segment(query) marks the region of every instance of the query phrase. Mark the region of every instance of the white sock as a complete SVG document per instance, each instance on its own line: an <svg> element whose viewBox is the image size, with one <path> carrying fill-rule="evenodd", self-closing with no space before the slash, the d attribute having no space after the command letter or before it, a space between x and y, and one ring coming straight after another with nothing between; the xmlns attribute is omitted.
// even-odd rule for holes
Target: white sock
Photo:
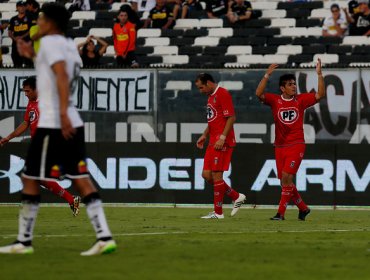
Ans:
<svg viewBox="0 0 370 280"><path fill-rule="evenodd" d="M32 241L33 237L33 232L36 219L39 207L39 203L35 203L23 202L19 213L19 229L17 240L23 242Z"/></svg>
<svg viewBox="0 0 370 280"><path fill-rule="evenodd" d="M111 237L112 235L109 229L104 212L102 205L102 201L99 199L95 200L94 200L86 205L87 213L90 220L96 233L97 239Z"/></svg>

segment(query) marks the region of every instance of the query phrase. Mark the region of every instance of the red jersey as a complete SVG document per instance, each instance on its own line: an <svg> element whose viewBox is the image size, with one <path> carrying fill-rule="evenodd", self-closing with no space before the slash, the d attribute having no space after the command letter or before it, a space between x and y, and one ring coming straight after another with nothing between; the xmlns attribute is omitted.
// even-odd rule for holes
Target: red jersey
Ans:
<svg viewBox="0 0 370 280"><path fill-rule="evenodd" d="M289 100L283 99L282 95L266 93L264 103L267 105L271 106L272 111L275 124L275 146L286 146L301 143L305 143L303 126L305 109L312 106L318 102L315 97L315 93L308 93L300 94Z"/></svg>
<svg viewBox="0 0 370 280"><path fill-rule="evenodd" d="M25 121L29 124L30 128L30 133L32 138L34 136L37 128L37 124L39 119L39 112L38 105L38 101L29 101L27 106L25 115L24 116L24 121Z"/></svg>
<svg viewBox="0 0 370 280"><path fill-rule="evenodd" d="M130 22L125 23L122 27L120 23L116 23L113 28L113 34L114 48L116 52L117 55L120 56L127 55L128 52L133 51L135 50L136 38L136 32L135 25Z"/></svg>
<svg viewBox="0 0 370 280"><path fill-rule="evenodd" d="M235 113L231 95L227 90L218 86L214 92L208 97L207 108L207 116L209 131L210 139L209 144L212 145L216 143L220 136L222 134L226 124L227 118L235 115ZM225 145L232 147L236 145L234 130L233 128L226 137L225 141Z"/></svg>

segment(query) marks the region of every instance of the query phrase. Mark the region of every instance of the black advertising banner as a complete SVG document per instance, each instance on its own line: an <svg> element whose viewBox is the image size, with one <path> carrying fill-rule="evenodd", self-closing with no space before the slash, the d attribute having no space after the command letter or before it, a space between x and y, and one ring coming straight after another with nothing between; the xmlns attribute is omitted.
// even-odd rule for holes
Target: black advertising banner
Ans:
<svg viewBox="0 0 370 280"><path fill-rule="evenodd" d="M196 149L194 144L168 143L124 143L120 144L104 143L92 143L87 145L89 157L88 163L92 178L98 187L105 202L144 203L200 204L211 203L213 195L212 186L207 185L201 177L204 151ZM305 156L297 175L297 186L303 197L310 205L368 205L370 200L370 150L367 145L348 145L340 144L334 145L316 144L307 146ZM273 146L265 144L238 144L234 151L231 168L224 176L225 181L238 191L247 194L248 204L267 205L275 205L279 202L280 190L279 181L276 176ZM0 203L18 202L22 186L20 175L28 145L27 143L11 143L0 149ZM63 202L57 197L46 191L42 190L42 202ZM64 180L61 185L73 192L70 181ZM225 203L230 203L229 199L225 197Z"/></svg>

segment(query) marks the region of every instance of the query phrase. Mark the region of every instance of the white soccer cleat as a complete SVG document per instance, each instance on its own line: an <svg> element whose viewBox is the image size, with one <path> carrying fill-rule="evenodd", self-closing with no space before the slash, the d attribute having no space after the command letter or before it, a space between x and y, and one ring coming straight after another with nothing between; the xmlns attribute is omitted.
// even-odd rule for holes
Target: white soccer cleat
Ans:
<svg viewBox="0 0 370 280"><path fill-rule="evenodd" d="M103 241L99 240L87 251L82 252L81 255L82 256L91 256L95 255L108 254L113 252L116 251L117 247L116 242L113 240Z"/></svg>
<svg viewBox="0 0 370 280"><path fill-rule="evenodd" d="M239 196L238 199L234 201L233 208L231 214L231 216L237 215L236 214L239 210L242 205L246 200L246 196L244 194L240 193L239 192Z"/></svg>
<svg viewBox="0 0 370 280"><path fill-rule="evenodd" d="M217 214L214 212L210 212L208 215L200 217L203 219L224 219L224 215L222 213L221 215Z"/></svg>
<svg viewBox="0 0 370 280"><path fill-rule="evenodd" d="M32 246L26 246L21 243L17 242L18 243L13 243L13 244L1 247L0 248L0 254L33 254L34 252L34 250Z"/></svg>

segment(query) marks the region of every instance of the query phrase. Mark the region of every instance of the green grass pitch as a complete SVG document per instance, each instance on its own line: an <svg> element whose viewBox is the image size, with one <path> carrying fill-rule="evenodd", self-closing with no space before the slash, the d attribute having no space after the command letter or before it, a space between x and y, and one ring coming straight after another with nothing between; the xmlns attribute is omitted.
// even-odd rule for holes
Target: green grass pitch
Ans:
<svg viewBox="0 0 370 280"><path fill-rule="evenodd" d="M153 280L180 279L286 279L370 279L370 212L354 210L313 210L306 222L297 221L297 210L288 209L285 221L269 221L269 217L275 214L275 210L243 208L234 218L229 218L230 209L225 209L225 220L200 220L200 216L208 213L209 209L195 208L167 208L109 207L105 208L109 223L119 247L117 252L110 255L87 257L80 257L79 252L87 249L94 243L94 234L83 207L80 216L74 218L66 207L41 207L36 225L34 242L35 254L26 256L16 255L0 255L0 279L108 279L149 279ZM0 210L0 246L14 241L16 236L18 207L2 206Z"/></svg>

